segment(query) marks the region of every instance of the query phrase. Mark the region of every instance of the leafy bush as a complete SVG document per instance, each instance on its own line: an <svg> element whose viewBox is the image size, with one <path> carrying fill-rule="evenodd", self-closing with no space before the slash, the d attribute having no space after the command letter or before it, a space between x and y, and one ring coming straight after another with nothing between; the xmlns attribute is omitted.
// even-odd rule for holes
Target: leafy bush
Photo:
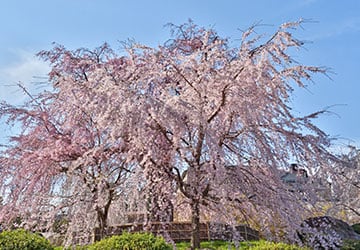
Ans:
<svg viewBox="0 0 360 250"><path fill-rule="evenodd" d="M151 234L147 233L131 233L123 232L121 235L113 236L109 238L106 238L89 246L87 250L96 250L100 249L105 250L170 250L173 248L168 244L166 243L164 239L160 237L156 237Z"/></svg>
<svg viewBox="0 0 360 250"><path fill-rule="evenodd" d="M343 247L342 245L341 250L356 250L360 249L360 240L345 240L343 243Z"/></svg>
<svg viewBox="0 0 360 250"><path fill-rule="evenodd" d="M54 248L47 239L38 234L34 233L21 229L9 231L3 231L0 235L0 249L3 250L53 250Z"/></svg>

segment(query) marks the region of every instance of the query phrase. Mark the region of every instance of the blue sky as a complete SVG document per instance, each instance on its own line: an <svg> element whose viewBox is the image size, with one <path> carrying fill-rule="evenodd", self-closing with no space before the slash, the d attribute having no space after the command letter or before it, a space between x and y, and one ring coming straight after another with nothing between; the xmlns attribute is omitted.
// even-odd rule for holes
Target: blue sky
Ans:
<svg viewBox="0 0 360 250"><path fill-rule="evenodd" d="M330 79L324 76L315 76L315 84L309 83L307 90L296 90L293 96L293 109L297 114L306 114L330 106L334 114L321 117L316 124L331 136L339 138L335 145L351 143L360 146L360 118L359 114L360 102L359 74L360 70L360 1L356 0L333 1L329 0L253 0L249 1L237 0L206 1L202 0L181 0L175 1L165 0L35 0L2 0L0 7L0 98L16 104L23 99L22 94L14 85L20 81L30 89L34 89L32 82L41 81L34 76L45 76L49 69L45 63L37 60L34 56L38 51L51 48L54 41L71 49L86 47L93 48L109 41L113 48L120 48L119 42L130 38L142 43L153 46L163 43L169 38L169 30L163 26L168 23L180 24L185 22L190 18L199 25L214 28L222 35L231 38L235 44L241 36L241 31L255 23L262 22L257 32L271 34L282 22L295 21L301 18L311 20L295 33L296 37L309 42L304 49L293 55L300 63L331 67ZM0 143L13 130L3 129L0 135Z"/></svg>

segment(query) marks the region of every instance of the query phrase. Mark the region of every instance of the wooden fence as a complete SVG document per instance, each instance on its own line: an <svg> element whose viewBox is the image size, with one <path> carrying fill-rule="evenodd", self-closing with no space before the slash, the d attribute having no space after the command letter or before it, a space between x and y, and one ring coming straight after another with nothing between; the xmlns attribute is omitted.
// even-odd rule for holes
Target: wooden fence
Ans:
<svg viewBox="0 0 360 250"><path fill-rule="evenodd" d="M108 227L105 231L105 236L120 235L123 231L136 232L150 232L156 235L161 235L165 237L170 237L173 241L177 242L182 241L190 241L191 237L191 224L188 222L178 222L164 223L152 222L150 226L145 227L144 224L126 224ZM225 224L215 223L207 222L209 223L200 223L200 240L225 240L229 241L237 239L240 240L259 240L259 232L245 225L230 226ZM94 240L97 241L101 238L100 230L96 227L94 234Z"/></svg>

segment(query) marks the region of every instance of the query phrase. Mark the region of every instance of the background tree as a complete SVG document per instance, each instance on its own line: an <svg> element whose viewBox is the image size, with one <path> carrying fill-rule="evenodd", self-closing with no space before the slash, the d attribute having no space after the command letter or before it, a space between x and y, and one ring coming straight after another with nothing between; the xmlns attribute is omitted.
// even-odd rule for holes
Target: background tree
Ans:
<svg viewBox="0 0 360 250"><path fill-rule="evenodd" d="M351 224L357 223L360 218L360 158L359 149L352 146L349 147L349 152L339 157L343 160L341 162L333 166L334 172L321 173L328 189L331 195L328 201L330 204L330 208L328 212L330 215L341 218Z"/></svg>

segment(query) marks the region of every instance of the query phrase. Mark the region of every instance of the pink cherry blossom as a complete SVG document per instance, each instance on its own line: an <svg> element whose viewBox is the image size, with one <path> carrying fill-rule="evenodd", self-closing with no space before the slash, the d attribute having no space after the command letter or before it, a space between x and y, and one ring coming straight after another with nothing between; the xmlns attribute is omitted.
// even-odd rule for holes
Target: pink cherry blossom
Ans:
<svg viewBox="0 0 360 250"><path fill-rule="evenodd" d="M293 159L308 169L327 169L336 158L326 150L332 141L324 132L313 124L312 120L326 111L316 112L304 117L298 117L291 109L291 95L295 85L304 88L314 73L326 73L325 68L303 65L294 61L289 54L289 48L301 48L303 43L293 37L292 32L301 22L288 23L282 26L267 40L254 35L255 26L245 32L241 41L232 42L219 36L214 30L201 28L190 22L179 26L172 25L173 37L163 45L155 48L133 43L125 46L126 54L117 55L107 44L93 50L81 49L70 51L56 44L52 50L39 52L39 56L48 61L52 67L49 77L53 90L32 97L30 102L19 108L1 102L0 116L8 119L9 124L20 124L23 131L11 138L9 146L2 152L0 160L1 169L0 186L4 198L0 213L0 221L9 226L14 218L21 217L24 227L50 228L58 214L65 214L69 220L68 234L88 235L96 227L107 229L110 211L125 212L124 204L137 204L134 209L147 209L149 223L154 220L168 221L174 218L190 220L192 224L192 248L199 247L199 223L205 219L228 224L247 223L269 238L296 240L295 232L305 218L313 213L317 198L310 181L294 192L280 177Z"/></svg>

